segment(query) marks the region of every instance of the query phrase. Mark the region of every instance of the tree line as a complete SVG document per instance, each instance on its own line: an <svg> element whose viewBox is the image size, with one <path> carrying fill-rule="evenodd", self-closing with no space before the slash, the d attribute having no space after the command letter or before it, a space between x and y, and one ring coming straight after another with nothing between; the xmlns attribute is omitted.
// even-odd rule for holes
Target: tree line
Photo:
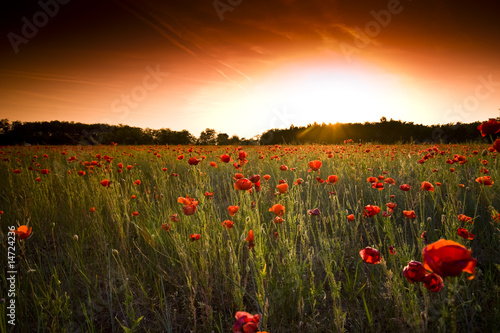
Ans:
<svg viewBox="0 0 500 333"><path fill-rule="evenodd" d="M206 128L197 139L187 130L175 131L168 128L154 129L134 127L126 125L90 124L57 121L43 122L25 122L15 121L11 122L7 119L0 119L0 145L92 145L116 143L126 145L149 145L156 144L185 145L190 144L211 145L304 144L309 143L332 144L338 144L350 139L350 142L373 142L388 144L399 142L404 143L458 143L476 140L481 137L477 128L481 122L432 125L430 126L390 119L383 117L380 122L320 124L315 123L300 127L292 125L285 129L271 129L250 139L240 138L235 135L231 137L225 133L217 133L214 129Z"/></svg>

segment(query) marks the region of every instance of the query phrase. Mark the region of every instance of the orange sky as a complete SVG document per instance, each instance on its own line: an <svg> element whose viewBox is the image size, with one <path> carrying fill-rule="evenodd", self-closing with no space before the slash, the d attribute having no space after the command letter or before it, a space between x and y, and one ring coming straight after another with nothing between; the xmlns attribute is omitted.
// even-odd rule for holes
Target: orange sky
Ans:
<svg viewBox="0 0 500 333"><path fill-rule="evenodd" d="M39 2L17 0L15 4L2 4L3 37L0 52L0 118L25 121L57 120L90 123L126 124L140 127L186 129L196 136L205 128L249 138L271 128L280 128L317 122L353 122L378 121L382 116L425 124L477 121L499 116L500 98L500 29L497 17L499 6L494 0L476 4L470 1L295 1L291 0L273 1L225 0L215 1L121 1L43 0Z"/></svg>

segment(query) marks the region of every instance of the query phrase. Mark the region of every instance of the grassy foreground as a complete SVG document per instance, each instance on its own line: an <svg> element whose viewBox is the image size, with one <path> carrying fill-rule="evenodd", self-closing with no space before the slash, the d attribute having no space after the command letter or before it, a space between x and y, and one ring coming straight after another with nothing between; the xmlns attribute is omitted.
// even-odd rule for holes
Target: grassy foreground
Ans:
<svg viewBox="0 0 500 333"><path fill-rule="evenodd" d="M15 241L16 292L15 303L16 326L8 324L8 273L2 275L0 331L81 332L232 332L237 310L260 315L259 330L270 332L430 332L498 332L500 313L500 230L497 216L500 209L500 170L497 153L488 150L488 145L364 145L350 144L339 145L227 147L197 146L0 147L0 187L1 265L7 272L8 232L10 226L26 225L32 228L31 237ZM439 292L428 291L422 283L410 283L403 275L403 269L411 260L422 261L423 231L430 244L442 238L455 241L472 250L472 256L477 259L476 277L468 281L466 273L444 279L444 288ZM246 177L270 175L270 180L260 179L261 190L250 192L234 188L236 172ZM365 263L358 252L368 246L379 250L383 261L375 265ZM177 198L188 196L199 201L194 214L186 216ZM282 223L273 223L276 216L270 209L275 203L285 206ZM371 217L364 217L367 204L381 207L381 212ZM486 168L495 183L490 187L475 180L485 175ZM461 238L456 232L461 226L474 234L474 240ZM373 188L367 177L380 177L383 189ZM321 169L308 171L309 161L322 160ZM289 185L286 193L279 193L277 186L282 179ZM421 190L422 181L433 183L434 191ZM337 183L319 182L331 175L339 177ZM248 232L254 232L254 247L249 250ZM235 216L230 216L227 207L240 206ZM226 164L218 157L229 154L234 160ZM189 165L189 157L200 157L199 165ZM404 217L403 210L416 212L413 219ZM222 225L226 219L235 222L231 230ZM472 218L472 223L459 220L459 213ZM411 185L409 192L399 189L402 184ZM386 205L390 202L397 205L391 213ZM247 164L237 159L245 151ZM394 179L394 186L384 181L389 177ZM461 164L456 156L463 156L467 161ZM193 234L200 234L199 240L190 240ZM241 163L241 170L235 169L234 162ZM310 214L316 207L320 215ZM347 220L352 213L355 221Z"/></svg>

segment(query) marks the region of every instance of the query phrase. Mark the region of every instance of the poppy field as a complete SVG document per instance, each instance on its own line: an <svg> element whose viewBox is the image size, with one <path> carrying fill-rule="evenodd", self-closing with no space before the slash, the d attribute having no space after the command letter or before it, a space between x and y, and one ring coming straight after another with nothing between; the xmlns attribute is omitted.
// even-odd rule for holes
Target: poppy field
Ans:
<svg viewBox="0 0 500 333"><path fill-rule="evenodd" d="M340 145L204 146L10 146L0 148L0 211L2 267L13 261L16 269L15 327L9 324L7 289L2 290L0 330L63 332L370 332L496 332L500 316L500 168L498 163L500 143L380 145L347 141ZM8 234L15 234L15 258L7 258ZM8 286L7 275L2 275L2 286Z"/></svg>

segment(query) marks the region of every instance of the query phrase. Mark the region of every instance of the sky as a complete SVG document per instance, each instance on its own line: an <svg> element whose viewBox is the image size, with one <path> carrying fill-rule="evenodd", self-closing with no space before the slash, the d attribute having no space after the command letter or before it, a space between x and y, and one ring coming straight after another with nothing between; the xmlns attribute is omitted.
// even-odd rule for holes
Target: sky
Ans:
<svg viewBox="0 0 500 333"><path fill-rule="evenodd" d="M206 128L248 139L269 129L320 123L379 121L381 117L427 125L463 122L483 121L500 115L500 5L495 1L420 1L284 0L270 1L230 0L166 1L100 0L15 0L1 3L0 90L0 118L23 121L67 121L118 124L157 129L187 130L197 137Z"/></svg>

